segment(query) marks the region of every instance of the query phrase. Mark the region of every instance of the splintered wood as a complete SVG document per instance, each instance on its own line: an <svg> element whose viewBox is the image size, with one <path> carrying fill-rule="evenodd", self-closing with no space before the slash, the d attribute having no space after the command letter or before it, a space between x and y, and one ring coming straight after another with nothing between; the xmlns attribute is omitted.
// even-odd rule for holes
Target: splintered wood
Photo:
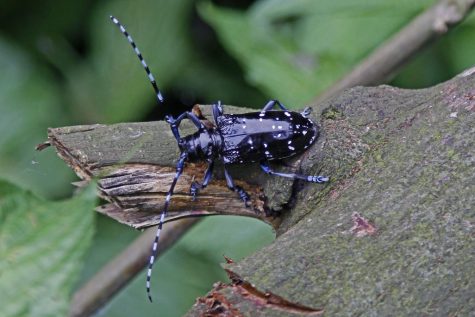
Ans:
<svg viewBox="0 0 475 317"><path fill-rule="evenodd" d="M60 156L83 181L75 183L76 186L83 186L90 180L97 180L99 196L109 202L97 208L98 211L120 222L139 229L157 225L166 195L175 174L175 161L179 153L174 139L163 122L148 122L108 125L93 125L48 129L48 141L37 148L41 150L51 144ZM201 181L206 167L205 163L188 163L176 186L169 212L166 222L188 217L195 217L211 215L237 215L253 217L272 224L275 220L266 216L262 191L259 186L237 180L236 184L244 188L251 195L251 202L247 208L235 193L228 189L224 180L213 179L206 189L202 189L194 202L190 194L190 185L193 180Z"/></svg>

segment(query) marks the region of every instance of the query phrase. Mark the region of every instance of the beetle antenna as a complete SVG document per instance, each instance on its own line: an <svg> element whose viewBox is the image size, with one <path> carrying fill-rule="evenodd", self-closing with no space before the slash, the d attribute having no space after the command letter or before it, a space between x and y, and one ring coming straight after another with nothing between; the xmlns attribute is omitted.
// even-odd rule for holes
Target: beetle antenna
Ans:
<svg viewBox="0 0 475 317"><path fill-rule="evenodd" d="M151 292L150 289L152 270L158 251L158 244L164 221L167 214L170 203L170 200L174 190L176 184L179 178L182 173L187 156L186 153L182 153L178 162L176 166L176 173L169 190L167 194L163 210L161 214L154 242L152 248L152 250L148 266L146 281L146 288L148 299L152 302Z"/></svg>
<svg viewBox="0 0 475 317"><path fill-rule="evenodd" d="M110 18L114 24L116 24L119 28L121 32L127 39L129 43L130 43L139 59L146 72L149 79L153 87L157 97L158 103L162 103L164 99L162 95L150 70L141 53L132 38L118 19L111 15Z"/></svg>

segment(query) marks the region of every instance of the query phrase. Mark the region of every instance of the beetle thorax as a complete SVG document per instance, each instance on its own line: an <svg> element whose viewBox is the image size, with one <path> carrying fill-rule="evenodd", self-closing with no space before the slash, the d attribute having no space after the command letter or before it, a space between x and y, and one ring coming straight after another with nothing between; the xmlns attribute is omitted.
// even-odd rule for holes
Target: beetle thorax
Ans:
<svg viewBox="0 0 475 317"><path fill-rule="evenodd" d="M193 134L183 137L179 142L179 146L181 151L187 153L189 161L196 161L205 160L217 157L220 149L222 145L222 138L216 130L211 129L209 130L205 130L199 131Z"/></svg>

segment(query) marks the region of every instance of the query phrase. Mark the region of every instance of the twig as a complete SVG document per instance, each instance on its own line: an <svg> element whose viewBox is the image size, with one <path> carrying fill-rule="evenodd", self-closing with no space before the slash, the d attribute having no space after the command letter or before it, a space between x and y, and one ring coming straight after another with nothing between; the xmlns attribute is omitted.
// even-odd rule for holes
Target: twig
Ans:
<svg viewBox="0 0 475 317"><path fill-rule="evenodd" d="M390 80L408 61L412 57L425 46L435 39L444 35L448 32L450 28L458 24L469 14L475 3L475 0L442 0L418 16L410 23L391 38L385 42L341 80L335 84L322 94L312 101L313 104L317 104L335 95L344 90L358 85L369 86L384 83Z"/></svg>
<svg viewBox="0 0 475 317"><path fill-rule="evenodd" d="M151 251L151 243L155 237L156 229L152 228L147 230L134 241L123 251L108 263L74 294L70 308L70 317L86 316L90 316L107 302L123 287L141 271L147 265ZM159 252L159 256L168 248L174 244L187 230L200 219L185 219L168 224L164 228L161 238ZM145 278L144 280L144 297L145 296Z"/></svg>

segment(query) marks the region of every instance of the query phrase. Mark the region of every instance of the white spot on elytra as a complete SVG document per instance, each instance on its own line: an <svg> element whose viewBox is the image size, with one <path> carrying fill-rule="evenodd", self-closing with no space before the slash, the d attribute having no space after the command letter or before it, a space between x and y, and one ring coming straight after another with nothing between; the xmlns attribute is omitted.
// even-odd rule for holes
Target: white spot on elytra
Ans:
<svg viewBox="0 0 475 317"><path fill-rule="evenodd" d="M289 117L291 116L290 113L286 111L287 112L284 112L285 115Z"/></svg>
<svg viewBox="0 0 475 317"><path fill-rule="evenodd" d="M252 146L253 142L251 138L250 137L248 140L248 144L251 144Z"/></svg>
<svg viewBox="0 0 475 317"><path fill-rule="evenodd" d="M291 144L292 142L292 140L290 140L289 139L288 144Z"/></svg>
<svg viewBox="0 0 475 317"><path fill-rule="evenodd" d="M283 135L280 133L276 136L279 138Z"/></svg>
<svg viewBox="0 0 475 317"><path fill-rule="evenodd" d="M259 117L264 117L265 116L265 112L261 112L259 115Z"/></svg>
<svg viewBox="0 0 475 317"><path fill-rule="evenodd" d="M294 150L296 149L294 147L289 145L288 148L293 151Z"/></svg>
<svg viewBox="0 0 475 317"><path fill-rule="evenodd" d="M302 133L304 135L306 135L308 131L307 130L303 130Z"/></svg>

